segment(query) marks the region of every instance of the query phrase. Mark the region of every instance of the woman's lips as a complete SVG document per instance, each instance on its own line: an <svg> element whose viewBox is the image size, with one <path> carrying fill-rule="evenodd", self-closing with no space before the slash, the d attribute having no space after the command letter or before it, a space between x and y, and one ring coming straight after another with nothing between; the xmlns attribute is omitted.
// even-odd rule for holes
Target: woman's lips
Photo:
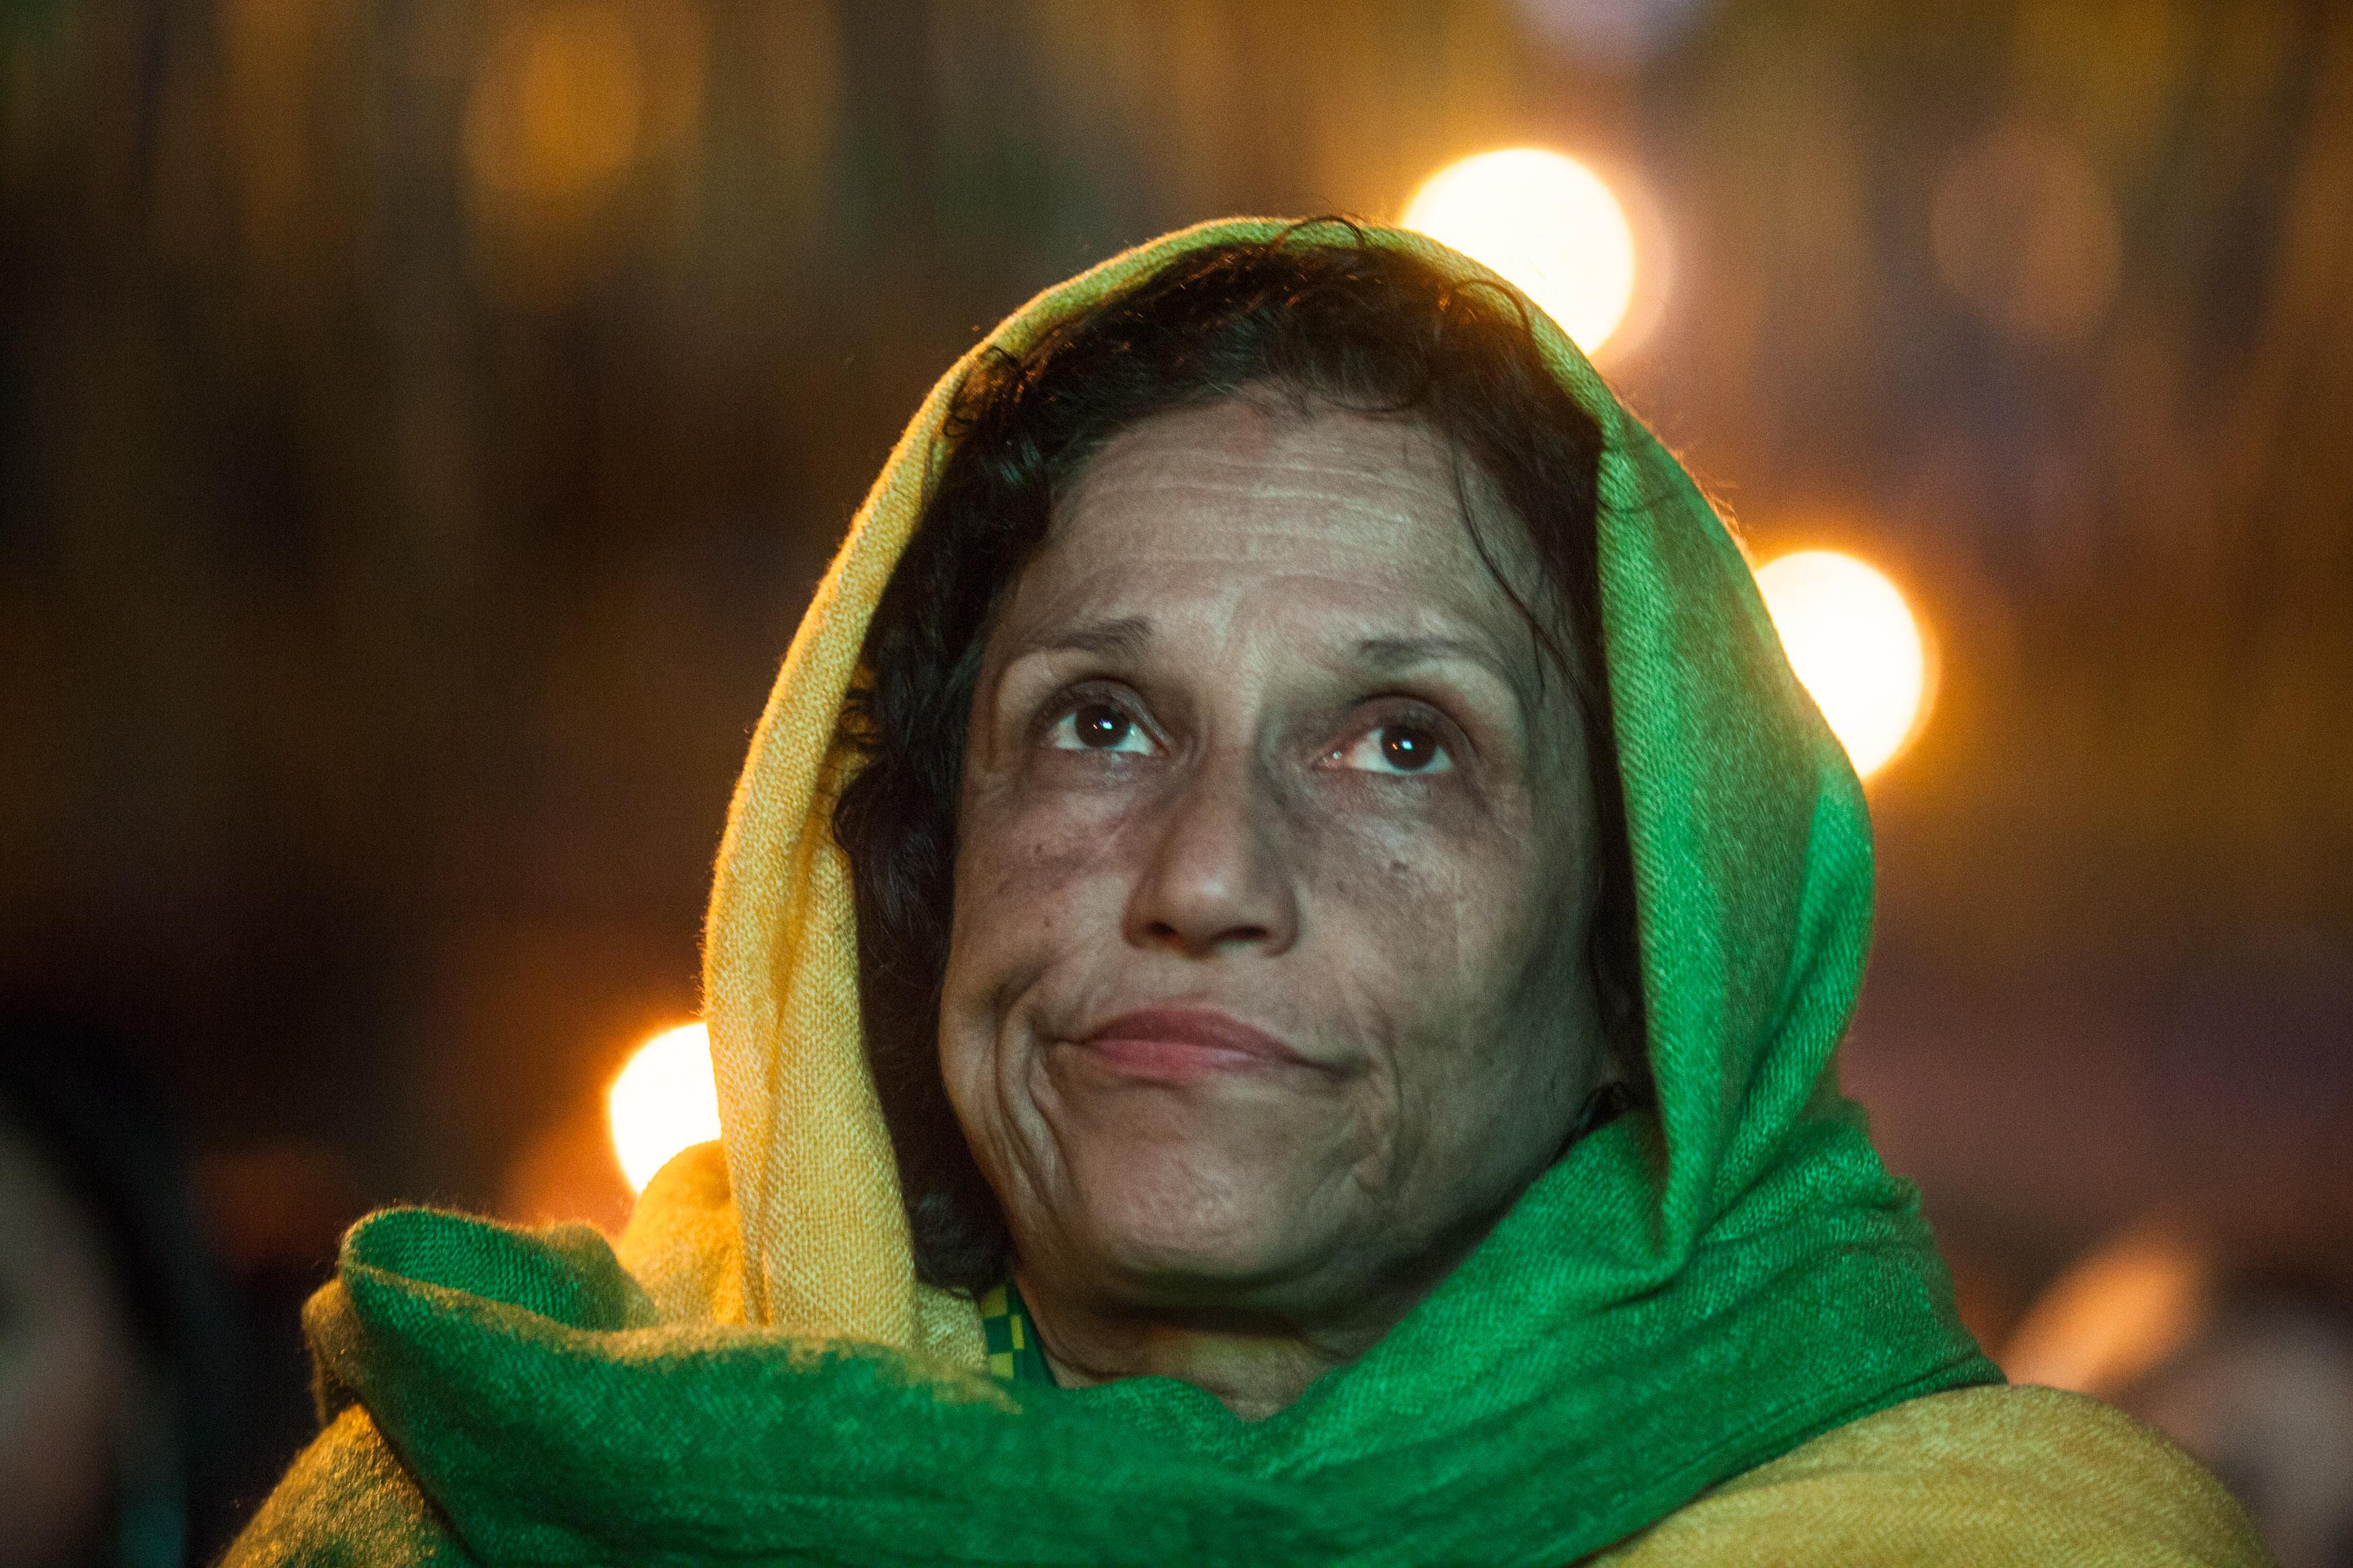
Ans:
<svg viewBox="0 0 2353 1568"><path fill-rule="evenodd" d="M1124 1013L1103 1025L1081 1042L1084 1049L1105 1066L1131 1076L1165 1081L1189 1081L1215 1075L1261 1073L1279 1068L1311 1066L1306 1059L1274 1037L1218 1012L1202 1009L1155 1007Z"/></svg>

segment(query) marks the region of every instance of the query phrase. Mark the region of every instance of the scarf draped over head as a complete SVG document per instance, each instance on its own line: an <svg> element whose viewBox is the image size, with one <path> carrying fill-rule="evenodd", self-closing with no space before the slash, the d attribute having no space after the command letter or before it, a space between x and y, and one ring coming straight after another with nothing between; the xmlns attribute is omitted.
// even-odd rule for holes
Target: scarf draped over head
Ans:
<svg viewBox="0 0 2353 1568"><path fill-rule="evenodd" d="M1832 1066L1861 981L1871 911L1871 837L1859 782L1785 661L1737 543L1685 473L1548 320L1535 323L1547 363L1600 427L1599 596L1635 886L1654 1108L1617 1117L1544 1173L1466 1262L1371 1352L1266 1421L1243 1424L1198 1388L1154 1378L1069 1392L989 1381L978 1304L917 1283L892 1148L862 1047L850 871L828 823L849 760L836 734L870 616L921 514L958 383L983 351L1019 353L1050 328L1202 245L1358 243L1345 230L1236 219L1164 237L1043 294L1002 324L926 398L858 515L784 662L733 803L709 915L704 984L724 1133L725 1175L685 1159L656 1184L625 1248L638 1279L581 1230L526 1235L420 1210L384 1215L357 1229L311 1324L330 1391L358 1401L469 1547L486 1559L654 1563L697 1555L818 1562L1558 1563L1603 1547L1812 1436L1922 1393L1999 1379L1961 1328L1911 1188L1884 1172ZM1362 242L1407 249L1457 278L1493 280L1482 268L1418 235L1370 227Z"/></svg>

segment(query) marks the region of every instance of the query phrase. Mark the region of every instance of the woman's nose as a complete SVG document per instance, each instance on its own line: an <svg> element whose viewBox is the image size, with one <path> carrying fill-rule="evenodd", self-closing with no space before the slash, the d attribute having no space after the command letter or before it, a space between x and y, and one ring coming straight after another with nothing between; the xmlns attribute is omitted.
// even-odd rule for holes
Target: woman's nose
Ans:
<svg viewBox="0 0 2353 1568"><path fill-rule="evenodd" d="M1289 949L1298 935L1299 909L1294 882L1284 852L1280 807L1256 758L1237 748L1206 756L1166 805L1150 842L1151 850L1126 906L1124 935L1134 945L1171 948L1190 956L1208 956L1238 949L1259 949L1271 955Z"/></svg>

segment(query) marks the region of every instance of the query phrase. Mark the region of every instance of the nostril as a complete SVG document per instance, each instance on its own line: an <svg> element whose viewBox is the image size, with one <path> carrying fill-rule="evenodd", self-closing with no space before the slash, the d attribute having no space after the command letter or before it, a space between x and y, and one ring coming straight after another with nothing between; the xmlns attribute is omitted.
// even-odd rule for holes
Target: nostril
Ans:
<svg viewBox="0 0 2353 1568"><path fill-rule="evenodd" d="M1155 920L1145 926L1145 938L1151 944L1170 946L1187 952L1206 953L1230 948L1267 944L1272 941L1272 928L1256 924L1222 925L1213 930L1191 931L1166 921Z"/></svg>

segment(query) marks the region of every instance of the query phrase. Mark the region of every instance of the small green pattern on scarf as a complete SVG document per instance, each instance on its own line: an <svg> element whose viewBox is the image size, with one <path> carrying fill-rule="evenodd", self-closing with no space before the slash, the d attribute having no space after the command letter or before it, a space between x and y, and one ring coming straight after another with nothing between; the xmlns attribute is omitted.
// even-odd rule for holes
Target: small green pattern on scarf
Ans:
<svg viewBox="0 0 2353 1568"><path fill-rule="evenodd" d="M1055 1381L1017 1287L1010 1279L980 1298L982 1323L990 1373L998 1379L1026 1384L1055 1386Z"/></svg>

